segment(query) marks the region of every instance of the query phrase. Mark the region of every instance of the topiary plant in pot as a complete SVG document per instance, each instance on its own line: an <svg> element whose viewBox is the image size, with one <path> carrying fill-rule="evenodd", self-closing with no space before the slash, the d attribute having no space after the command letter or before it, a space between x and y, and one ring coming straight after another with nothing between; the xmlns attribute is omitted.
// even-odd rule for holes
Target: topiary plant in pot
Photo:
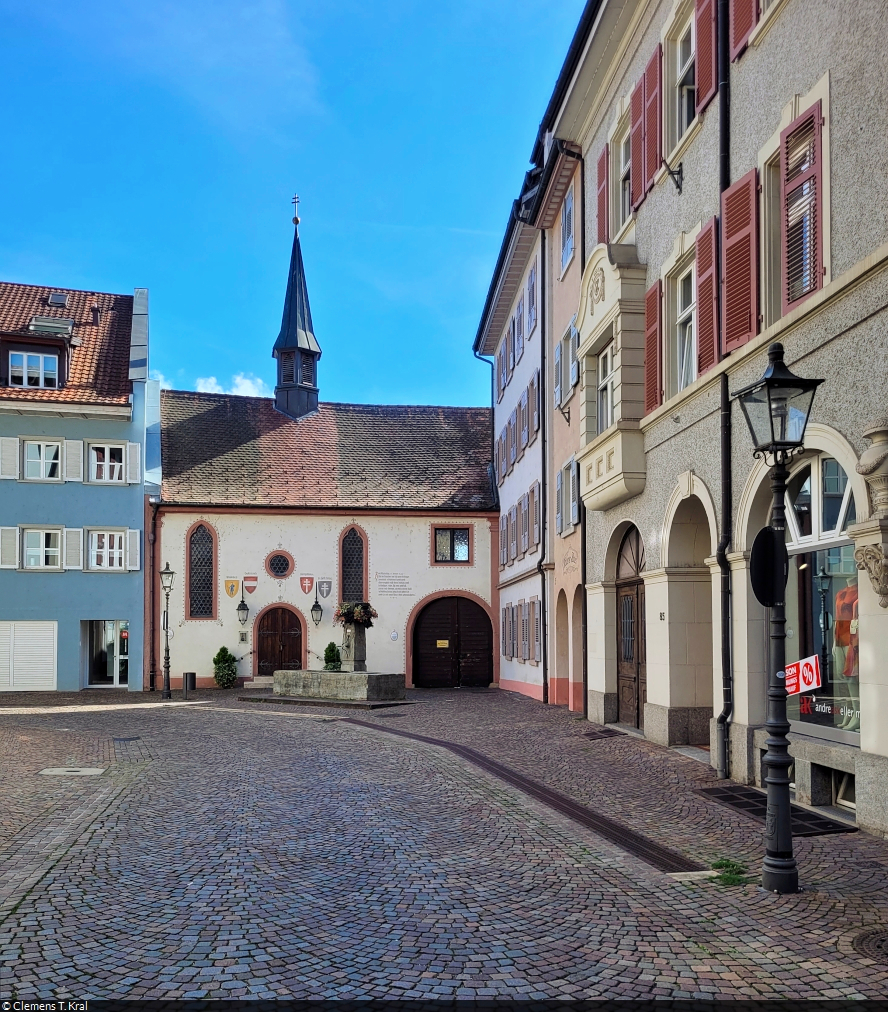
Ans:
<svg viewBox="0 0 888 1012"><path fill-rule="evenodd" d="M325 649L324 656L324 670L331 671L341 671L341 657L339 649L334 642L330 642Z"/></svg>
<svg viewBox="0 0 888 1012"><path fill-rule="evenodd" d="M223 645L213 659L214 677L217 686L222 689L233 688L238 681L237 658Z"/></svg>

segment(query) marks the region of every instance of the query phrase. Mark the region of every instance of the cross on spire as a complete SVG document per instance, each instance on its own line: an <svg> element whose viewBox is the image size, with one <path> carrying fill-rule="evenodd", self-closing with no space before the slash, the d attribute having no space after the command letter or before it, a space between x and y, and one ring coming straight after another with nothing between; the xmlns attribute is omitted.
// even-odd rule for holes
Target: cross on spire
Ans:
<svg viewBox="0 0 888 1012"><path fill-rule="evenodd" d="M298 215L298 209L299 199L298 195L294 194L291 202L294 206L294 216L292 220L294 224L298 226L300 219Z"/></svg>

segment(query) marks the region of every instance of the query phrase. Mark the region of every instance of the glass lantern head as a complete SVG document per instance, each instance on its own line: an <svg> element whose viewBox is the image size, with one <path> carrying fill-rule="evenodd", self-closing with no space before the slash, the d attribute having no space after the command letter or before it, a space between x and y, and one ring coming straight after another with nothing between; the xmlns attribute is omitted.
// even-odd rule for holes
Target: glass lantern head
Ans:
<svg viewBox="0 0 888 1012"><path fill-rule="evenodd" d="M817 589L821 595L827 595L829 591L832 577L826 572L823 566L821 566L816 576Z"/></svg>
<svg viewBox="0 0 888 1012"><path fill-rule="evenodd" d="M323 613L323 609L318 600L316 595L316 599L310 610L312 619L315 625L319 627Z"/></svg>
<svg viewBox="0 0 888 1012"><path fill-rule="evenodd" d="M736 392L733 396L739 400L752 437L754 447L758 451L792 450L802 446L816 388L825 380L803 378L794 375L785 365L783 359L784 350L782 344L774 343L768 349L769 364L760 380Z"/></svg>
<svg viewBox="0 0 888 1012"><path fill-rule="evenodd" d="M169 563L167 562L163 570L161 570L159 574L162 588L165 594L169 594L171 592L175 575L174 571L170 569Z"/></svg>
<svg viewBox="0 0 888 1012"><path fill-rule="evenodd" d="M236 611L238 619L241 625L245 626L247 622L249 614L249 609L242 595L242 599L237 606Z"/></svg>

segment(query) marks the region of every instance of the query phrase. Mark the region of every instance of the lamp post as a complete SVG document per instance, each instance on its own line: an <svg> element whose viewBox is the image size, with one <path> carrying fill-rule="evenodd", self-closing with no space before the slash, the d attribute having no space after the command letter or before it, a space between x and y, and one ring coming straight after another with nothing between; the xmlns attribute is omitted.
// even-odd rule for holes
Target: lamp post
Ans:
<svg viewBox="0 0 888 1012"><path fill-rule="evenodd" d="M823 380L796 377L783 363L783 345L776 343L768 348L769 364L760 380L736 392L733 396L739 400L752 437L755 457L765 459L771 466L772 505L769 538L771 559L775 559L778 542L783 553L778 565L770 567L770 586L759 599L770 607L770 632L771 648L766 728L768 749L764 759L766 767L767 803L762 884L765 889L781 893L798 892L798 871L793 853L789 769L793 761L788 752L787 694L785 684L785 594L787 575L785 560L785 494L789 460L803 449L804 434L816 389Z"/></svg>
<svg viewBox="0 0 888 1012"><path fill-rule="evenodd" d="M163 621L165 637L164 664L164 683L162 693L162 699L171 699L170 676L169 631L169 597L172 589L175 573L170 569L168 561L159 573L161 585L165 595L164 617Z"/></svg>
<svg viewBox="0 0 888 1012"><path fill-rule="evenodd" d="M821 639L821 670L825 682L831 682L829 667L829 656L827 650L827 635L830 617L826 604L826 600L831 586L831 578L822 564L815 578L821 601L820 619Z"/></svg>
<svg viewBox="0 0 888 1012"><path fill-rule="evenodd" d="M312 619L316 627L320 625L323 613L323 609L318 600L317 585L316 588L316 594L315 601L310 610Z"/></svg>

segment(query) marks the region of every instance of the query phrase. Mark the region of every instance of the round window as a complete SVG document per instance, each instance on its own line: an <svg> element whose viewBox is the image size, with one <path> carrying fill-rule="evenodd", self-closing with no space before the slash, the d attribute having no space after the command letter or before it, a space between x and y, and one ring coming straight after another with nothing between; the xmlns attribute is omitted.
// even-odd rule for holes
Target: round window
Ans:
<svg viewBox="0 0 888 1012"><path fill-rule="evenodd" d="M268 561L268 568L273 575L280 578L284 577L289 573L291 566L290 560L286 555L280 554L273 554Z"/></svg>

